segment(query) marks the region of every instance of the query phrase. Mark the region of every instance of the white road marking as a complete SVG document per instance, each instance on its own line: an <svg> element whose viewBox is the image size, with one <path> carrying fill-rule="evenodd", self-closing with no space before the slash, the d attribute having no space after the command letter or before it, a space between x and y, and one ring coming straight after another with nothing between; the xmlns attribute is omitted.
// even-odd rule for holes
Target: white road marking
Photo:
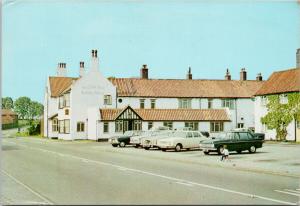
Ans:
<svg viewBox="0 0 300 206"><path fill-rule="evenodd" d="M152 176L160 177L161 178L171 180L177 182L185 182L185 183L211 189L230 193L248 197L253 198L257 198L273 202L290 205L296 205L297 203L288 202L272 198L270 198L258 195L236 191L220 187L213 186L199 183L185 180L168 176L158 174L141 170L129 168L114 164L100 161L91 160L84 158L72 155L67 154L63 154L67 157L68 157L80 160L87 160L96 164L110 166L114 167L118 169L123 168L127 170ZM58 155L63 153L55 152L54 152L50 150L45 150L49 152ZM44 150L46 149L42 149L33 147L26 147L37 150Z"/></svg>
<svg viewBox="0 0 300 206"><path fill-rule="evenodd" d="M182 182L175 182L175 183L187 186L192 187L193 185L188 183Z"/></svg>
<svg viewBox="0 0 300 206"><path fill-rule="evenodd" d="M287 191L300 194L300 191L288 189L283 189L286 191Z"/></svg>
<svg viewBox="0 0 300 206"><path fill-rule="evenodd" d="M1 170L1 172L10 178L17 183L24 187L31 192L37 196L45 202L45 204L50 204L52 205L53 203L38 193L36 192L32 189L20 181L18 180L14 177L3 170Z"/></svg>
<svg viewBox="0 0 300 206"><path fill-rule="evenodd" d="M300 197L300 194L298 194L290 192L278 190L273 190L280 193L282 193L287 194Z"/></svg>

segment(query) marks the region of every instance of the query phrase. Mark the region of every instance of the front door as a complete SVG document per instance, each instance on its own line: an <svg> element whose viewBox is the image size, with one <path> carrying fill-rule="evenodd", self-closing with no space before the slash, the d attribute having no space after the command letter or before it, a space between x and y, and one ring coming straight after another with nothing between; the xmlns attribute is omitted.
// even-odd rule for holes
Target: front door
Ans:
<svg viewBox="0 0 300 206"><path fill-rule="evenodd" d="M133 130L133 120L127 120L123 121L123 124L124 132L129 130L129 131Z"/></svg>

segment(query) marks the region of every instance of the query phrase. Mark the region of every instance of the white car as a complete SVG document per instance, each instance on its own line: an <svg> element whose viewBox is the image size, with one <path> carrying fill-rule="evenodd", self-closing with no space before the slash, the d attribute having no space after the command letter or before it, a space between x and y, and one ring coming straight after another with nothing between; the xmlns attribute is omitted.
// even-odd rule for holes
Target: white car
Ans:
<svg viewBox="0 0 300 206"><path fill-rule="evenodd" d="M144 135L135 136L131 137L130 140L130 144L135 145L135 147L139 147L141 144L143 138L145 138L152 137L157 135L162 134L165 132L169 131L171 130L167 130L163 129L164 130L152 130L146 131L142 134Z"/></svg>
<svg viewBox="0 0 300 206"><path fill-rule="evenodd" d="M143 137L141 140L141 145L144 149L149 150L151 148L160 148L157 145L157 141L160 139L171 137L169 135L175 131L170 130L168 131L162 131L159 133L152 135L153 136Z"/></svg>
<svg viewBox="0 0 300 206"><path fill-rule="evenodd" d="M157 140L157 146L163 150L161 151L165 151L168 149L175 149L177 152L182 150L183 149L199 148L199 145L200 141L208 139L206 137L202 135L199 131L174 131L173 133L169 134L169 137Z"/></svg>

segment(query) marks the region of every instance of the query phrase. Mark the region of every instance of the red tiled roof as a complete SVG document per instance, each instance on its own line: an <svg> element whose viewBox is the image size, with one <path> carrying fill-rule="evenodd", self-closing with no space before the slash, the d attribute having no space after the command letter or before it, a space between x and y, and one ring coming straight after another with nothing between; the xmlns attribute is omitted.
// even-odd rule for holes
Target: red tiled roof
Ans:
<svg viewBox="0 0 300 206"><path fill-rule="evenodd" d="M231 121L225 109L133 109L143 120L148 121ZM100 113L102 121L114 121L120 114L124 109L100 109Z"/></svg>
<svg viewBox="0 0 300 206"><path fill-rule="evenodd" d="M294 92L300 92L300 67L295 69L286 70L282 71L274 72L269 78L263 85L256 93L255 95L277 94L281 93Z"/></svg>
<svg viewBox="0 0 300 206"><path fill-rule="evenodd" d="M111 78L109 79L116 87L117 85L118 96L123 97L128 97L132 96L137 97L185 97L190 98L194 97L197 98L201 97L222 98L249 98L253 96L262 85L264 81L248 80L244 81L234 80L199 80L161 79L150 79L128 78Z"/></svg>
<svg viewBox="0 0 300 206"><path fill-rule="evenodd" d="M77 80L79 78L65 77L49 77L49 78L50 85L51 97L57 97L64 91L69 87L70 87L73 81L73 80Z"/></svg>
<svg viewBox="0 0 300 206"><path fill-rule="evenodd" d="M9 109L1 109L2 116L3 115L17 115L15 112Z"/></svg>

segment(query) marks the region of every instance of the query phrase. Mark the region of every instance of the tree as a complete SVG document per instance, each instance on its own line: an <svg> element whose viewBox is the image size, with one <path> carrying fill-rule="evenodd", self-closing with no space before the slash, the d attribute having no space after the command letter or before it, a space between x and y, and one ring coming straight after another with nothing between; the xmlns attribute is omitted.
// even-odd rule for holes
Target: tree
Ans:
<svg viewBox="0 0 300 206"><path fill-rule="evenodd" d="M30 98L24 96L22 97L18 97L20 98L16 99L15 104L15 111L19 116L20 119L23 119L28 118L29 114L29 110L31 102Z"/></svg>
<svg viewBox="0 0 300 206"><path fill-rule="evenodd" d="M2 109L13 109L14 105L13 100L11 97L5 97L3 98L2 99Z"/></svg>
<svg viewBox="0 0 300 206"><path fill-rule="evenodd" d="M287 93L288 103L286 104L281 104L280 101L280 96L278 95L271 95L267 97L268 99L267 110L268 108L268 114L261 118L262 123L267 125L268 129L275 129L276 131L276 139L279 140L286 140L287 130L287 126L294 120L300 121L300 94L298 93L289 93L288 95Z"/></svg>
<svg viewBox="0 0 300 206"><path fill-rule="evenodd" d="M30 104L30 105L28 109L28 118L30 119L34 119L42 115L43 113L43 105L40 103L35 101L31 101Z"/></svg>

